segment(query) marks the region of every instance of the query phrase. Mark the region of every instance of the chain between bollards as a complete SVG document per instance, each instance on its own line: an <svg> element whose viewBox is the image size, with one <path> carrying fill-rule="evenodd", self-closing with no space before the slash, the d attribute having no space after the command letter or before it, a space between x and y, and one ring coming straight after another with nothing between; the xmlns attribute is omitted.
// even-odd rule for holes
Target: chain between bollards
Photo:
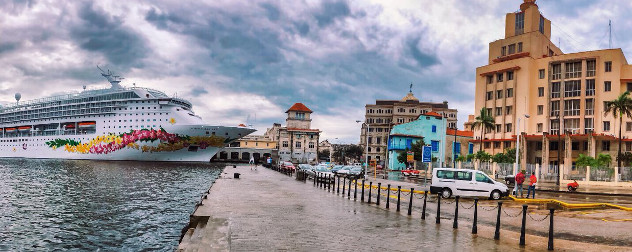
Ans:
<svg viewBox="0 0 632 252"><path fill-rule="evenodd" d="M391 186L389 183L387 186L387 196L386 209L389 209L390 201L390 192Z"/></svg>
<svg viewBox="0 0 632 252"><path fill-rule="evenodd" d="M409 216L412 215L412 207L414 191L414 188L411 188L410 191L410 198L409 202L408 211L407 213Z"/></svg>
<svg viewBox="0 0 632 252"><path fill-rule="evenodd" d="M453 224L453 229L457 229L458 227L458 218L459 202L460 196L455 196L455 212Z"/></svg>
<svg viewBox="0 0 632 252"><path fill-rule="evenodd" d="M527 210L528 206L527 204L523 204L522 207L522 223L520 236L519 245L521 246L525 246L525 238L526 220Z"/></svg>
<svg viewBox="0 0 632 252"><path fill-rule="evenodd" d="M424 201L422 211L421 219L424 220L425 220L426 214L426 204L428 196L428 192L426 191L424 191Z"/></svg>
<svg viewBox="0 0 632 252"><path fill-rule="evenodd" d="M477 234L477 216L478 202L478 198L475 198L474 201L474 215L473 219L472 234Z"/></svg>
<svg viewBox="0 0 632 252"><path fill-rule="evenodd" d="M498 204L498 210L496 224L494 236L495 241L500 239L500 221L502 205L502 201L499 201Z"/></svg>
<svg viewBox="0 0 632 252"><path fill-rule="evenodd" d="M397 202L397 206L396 211L399 212L400 210L400 202L401 190L401 186L398 186L398 191Z"/></svg>

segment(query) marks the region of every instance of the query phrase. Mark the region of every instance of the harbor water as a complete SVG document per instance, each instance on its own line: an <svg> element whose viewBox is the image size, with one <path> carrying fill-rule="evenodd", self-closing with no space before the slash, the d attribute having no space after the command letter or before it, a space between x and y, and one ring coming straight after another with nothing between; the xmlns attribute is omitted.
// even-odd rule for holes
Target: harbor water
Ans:
<svg viewBox="0 0 632 252"><path fill-rule="evenodd" d="M0 251L82 250L97 251L146 251L151 250L172 251L177 247L182 228L188 223L189 216L200 197L209 187L222 170L224 164L109 161L0 159Z"/></svg>

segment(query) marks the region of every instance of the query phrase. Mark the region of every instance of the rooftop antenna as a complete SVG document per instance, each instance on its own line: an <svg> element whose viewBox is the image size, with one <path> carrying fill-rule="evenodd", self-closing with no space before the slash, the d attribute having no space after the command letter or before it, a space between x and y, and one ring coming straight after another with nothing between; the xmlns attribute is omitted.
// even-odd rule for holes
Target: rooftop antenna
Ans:
<svg viewBox="0 0 632 252"><path fill-rule="evenodd" d="M609 20L609 49L612 49L612 29L611 20Z"/></svg>
<svg viewBox="0 0 632 252"><path fill-rule="evenodd" d="M120 85L120 81L123 79L125 79L117 75L115 76L108 68L107 73L97 65L97 68L103 73L101 73L103 77L104 77L111 83L112 87L112 89L119 89L123 87Z"/></svg>
<svg viewBox="0 0 632 252"><path fill-rule="evenodd" d="M409 92L412 93L412 87L413 85L411 81L410 86Z"/></svg>

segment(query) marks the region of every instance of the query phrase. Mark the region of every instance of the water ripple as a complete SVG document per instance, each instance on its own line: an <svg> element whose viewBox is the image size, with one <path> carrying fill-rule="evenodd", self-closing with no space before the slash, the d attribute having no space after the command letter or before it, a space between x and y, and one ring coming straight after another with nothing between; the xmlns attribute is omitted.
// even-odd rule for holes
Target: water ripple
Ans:
<svg viewBox="0 0 632 252"><path fill-rule="evenodd" d="M74 160L50 160L0 159L0 251L78 250L123 251L163 250L172 251L177 245L181 229L188 221L188 217L195 204L212 183L212 179L219 174L223 164L189 163L115 162Z"/></svg>

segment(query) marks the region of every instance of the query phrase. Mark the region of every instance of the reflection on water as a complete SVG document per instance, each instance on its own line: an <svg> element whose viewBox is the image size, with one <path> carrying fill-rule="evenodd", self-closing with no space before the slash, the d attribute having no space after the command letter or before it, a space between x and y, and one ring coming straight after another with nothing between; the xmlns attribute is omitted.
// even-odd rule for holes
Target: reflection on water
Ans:
<svg viewBox="0 0 632 252"><path fill-rule="evenodd" d="M50 160L0 159L0 251L48 250L60 249L136 251L141 250L173 250L177 245L181 229L188 223L188 217L202 193L206 191L223 166L219 164L197 163L130 162L85 161L81 160Z"/></svg>

